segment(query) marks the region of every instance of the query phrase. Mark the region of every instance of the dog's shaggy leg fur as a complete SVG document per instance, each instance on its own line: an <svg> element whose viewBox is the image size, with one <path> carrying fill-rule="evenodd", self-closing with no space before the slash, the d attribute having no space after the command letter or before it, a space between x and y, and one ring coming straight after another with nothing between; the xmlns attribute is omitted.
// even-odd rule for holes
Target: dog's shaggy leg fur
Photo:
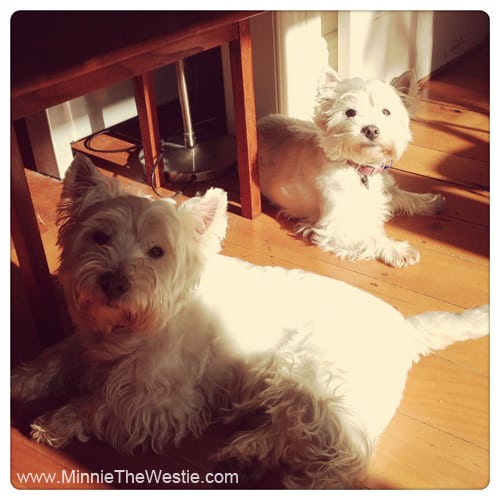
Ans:
<svg viewBox="0 0 500 500"><path fill-rule="evenodd" d="M214 457L222 470L235 469L252 477L279 467L284 471L283 484L289 488L350 488L359 486L359 481L365 473L371 448L364 431L355 419L345 409L343 398L335 395L335 390L328 386L337 381L313 360L306 357L302 359L288 357L277 353L268 364L259 364L251 370L242 393L247 396L241 403L235 405L234 419L261 412L264 420L258 427L240 433Z"/></svg>
<svg viewBox="0 0 500 500"><path fill-rule="evenodd" d="M442 195L427 193L423 194L410 192L394 187L389 190L392 197L391 206L394 214L407 215L434 215L442 212L445 208L445 199Z"/></svg>
<svg viewBox="0 0 500 500"><path fill-rule="evenodd" d="M323 250L332 252L341 259L345 259L353 262L355 261L376 259L397 268L401 268L418 263L420 259L420 253L407 242L395 240L388 237L383 229L379 229L373 235L362 240L357 240L346 237L340 238L331 224L321 222L315 226L310 226L302 223L296 226L296 232L304 237L308 238L317 246Z"/></svg>
<svg viewBox="0 0 500 500"><path fill-rule="evenodd" d="M42 352L42 354L33 361L28 364L19 366L14 372L11 377L11 393L13 398L19 401L26 402L54 395L64 394L67 390L75 381L77 375L75 367L78 366L76 352L71 342L66 341L49 348Z"/></svg>
<svg viewBox="0 0 500 500"><path fill-rule="evenodd" d="M216 461L223 470L235 469L256 475L260 472L273 471L280 466L284 468L283 484L288 488L355 488L366 471L370 448L367 442L364 449L356 449L335 414L336 404L333 399L315 399L312 394L302 391L294 384L294 388L284 392L276 402L279 406L272 408L266 405L266 420L255 429L240 433L230 443L217 454ZM359 438L363 438L360 431Z"/></svg>
<svg viewBox="0 0 500 500"><path fill-rule="evenodd" d="M90 420L89 411L93 411L94 407L92 397L76 400L65 405L52 412L49 412L37 418L31 425L31 438L39 443L43 443L55 448L61 448L65 446L74 439L84 442L89 440L91 431L84 424Z"/></svg>
<svg viewBox="0 0 500 500"><path fill-rule="evenodd" d="M379 260L396 268L401 268L418 263L420 259L420 253L406 241L398 241L388 237L385 233L374 239L372 245L370 241L367 242L369 250L367 259L373 254Z"/></svg>
<svg viewBox="0 0 500 500"><path fill-rule="evenodd" d="M164 453L172 443L176 445L188 434L199 437L210 423L214 412L208 404L204 404L203 395L199 393L197 405L190 403L187 393L185 404L169 405L170 400L167 394L162 405L158 400L158 395L147 393L149 388L131 384L127 387L114 387L114 395L110 394L104 389L91 394L72 399L69 403L54 411L48 412L33 421L31 436L35 441L59 448L66 446L69 442L75 439L84 442L92 435L101 440L109 442L115 449L125 454L131 454L138 449L151 449L158 453ZM134 397L134 390L140 390L141 398Z"/></svg>

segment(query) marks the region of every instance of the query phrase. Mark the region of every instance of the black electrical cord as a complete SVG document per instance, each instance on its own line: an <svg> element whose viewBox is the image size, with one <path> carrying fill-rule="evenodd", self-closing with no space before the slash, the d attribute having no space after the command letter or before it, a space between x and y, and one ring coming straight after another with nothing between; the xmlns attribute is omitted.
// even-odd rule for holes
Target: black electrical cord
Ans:
<svg viewBox="0 0 500 500"><path fill-rule="evenodd" d="M141 145L137 144L121 148L111 149L103 149L97 148L92 145L92 141L99 136L110 132L110 129L105 129L94 134L86 138L84 142L85 147L89 150L93 152L102 153L113 153L128 152L130 153L140 149Z"/></svg>
<svg viewBox="0 0 500 500"><path fill-rule="evenodd" d="M94 153L118 153L123 152L132 153L142 149L142 144L135 144L124 148L102 149L96 147L92 145L92 141L99 136L110 132L110 129L105 129L94 134L86 138L84 142L85 148ZM160 163L165 157L163 148L161 148L160 153L154 162L150 180L149 179L150 186L157 197L162 198L174 198L178 196L191 184L192 180L189 180L181 189L176 191L172 196L163 196L157 189L155 185L155 178L156 172Z"/></svg>
<svg viewBox="0 0 500 500"><path fill-rule="evenodd" d="M180 189L176 191L173 195L168 196L164 196L160 193L158 191L155 185L155 176L159 165L163 160L165 156L163 148L162 148L158 156L154 162L151 174L150 181L150 186L156 196L160 198L175 198L183 193L191 183L192 183L193 179L188 180L184 186Z"/></svg>

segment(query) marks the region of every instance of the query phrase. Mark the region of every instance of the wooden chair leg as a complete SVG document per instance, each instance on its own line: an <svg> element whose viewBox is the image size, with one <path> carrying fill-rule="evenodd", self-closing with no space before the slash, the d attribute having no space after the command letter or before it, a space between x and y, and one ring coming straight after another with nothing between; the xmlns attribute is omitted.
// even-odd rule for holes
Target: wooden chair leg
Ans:
<svg viewBox="0 0 500 500"><path fill-rule="evenodd" d="M154 166L160 154L161 148L161 140L159 130L157 112L157 106L152 72L147 72L134 78L134 83L135 99L138 115L145 161L146 179L148 183L152 182L155 187L160 187L163 180L162 169L162 165L154 171L154 177L152 178Z"/></svg>
<svg viewBox="0 0 500 500"><path fill-rule="evenodd" d="M35 324L38 330L41 344L46 346L61 340L64 336L64 326L61 318L54 288L54 284L50 274L27 182L14 129L11 126L11 234Z"/></svg>
<svg viewBox="0 0 500 500"><path fill-rule="evenodd" d="M249 20L239 22L239 38L229 43L233 95L238 158L238 167L240 183L241 203L242 216L252 219L261 213L261 197L258 173L257 156L257 138L252 53Z"/></svg>

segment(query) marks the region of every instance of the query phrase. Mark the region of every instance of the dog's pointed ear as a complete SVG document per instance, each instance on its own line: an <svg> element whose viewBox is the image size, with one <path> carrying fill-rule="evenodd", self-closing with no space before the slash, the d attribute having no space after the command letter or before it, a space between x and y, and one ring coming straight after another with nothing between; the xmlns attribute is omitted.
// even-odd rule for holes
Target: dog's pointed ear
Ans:
<svg viewBox="0 0 500 500"><path fill-rule="evenodd" d="M74 217L83 210L90 206L124 194L122 189L118 180L112 178L106 177L100 173L90 159L85 155L78 153L65 174L59 209L62 215Z"/></svg>
<svg viewBox="0 0 500 500"><path fill-rule="evenodd" d="M78 152L66 173L63 182L63 187L61 195L61 199L58 205L58 216L57 223L59 227L59 241L74 223L78 222L79 217L86 208L114 197L124 194L119 182L115 179L106 177L99 173L95 166L89 158Z"/></svg>
<svg viewBox="0 0 500 500"><path fill-rule="evenodd" d="M336 97L336 86L343 78L334 70L328 66L324 66L319 78L316 95L314 101L314 105L313 120L320 129L325 130L332 111L332 104Z"/></svg>
<svg viewBox="0 0 500 500"><path fill-rule="evenodd" d="M221 249L221 242L225 237L227 226L227 195L224 190L217 188L211 188L202 196L198 196L190 199L185 202L179 207L178 211L183 223L188 225L190 231L192 231L196 241L212 251L217 252Z"/></svg>
<svg viewBox="0 0 500 500"><path fill-rule="evenodd" d="M411 115L413 115L416 110L418 103L420 91L415 71L411 69L392 79L390 83L395 89Z"/></svg>
<svg viewBox="0 0 500 500"><path fill-rule="evenodd" d="M90 203L104 200L124 194L118 180L103 176L88 157L78 152L66 173L64 178L62 196L67 199L73 202L82 202L85 198Z"/></svg>
<svg viewBox="0 0 500 500"><path fill-rule="evenodd" d="M329 66L327 65L323 67L318 80L317 90L319 94L326 88L332 87L341 81L342 77L334 70Z"/></svg>

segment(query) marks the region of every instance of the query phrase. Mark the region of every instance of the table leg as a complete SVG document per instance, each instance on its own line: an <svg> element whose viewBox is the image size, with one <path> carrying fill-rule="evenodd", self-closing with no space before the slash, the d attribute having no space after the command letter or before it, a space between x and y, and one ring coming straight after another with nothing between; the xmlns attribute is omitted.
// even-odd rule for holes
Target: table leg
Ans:
<svg viewBox="0 0 500 500"><path fill-rule="evenodd" d="M240 183L241 209L243 216L252 219L261 213L261 199L257 160L257 139L252 52L249 20L238 22L239 38L229 43L235 122L238 158L238 167Z"/></svg>
<svg viewBox="0 0 500 500"><path fill-rule="evenodd" d="M134 85L135 97L141 134L141 139L144 153L146 176L146 180L148 184L153 183L155 187L160 187L163 179L163 167L162 163L153 173L154 166L160 154L161 148L161 140L159 130L157 112L157 106L152 72L148 72L134 77Z"/></svg>
<svg viewBox="0 0 500 500"><path fill-rule="evenodd" d="M46 346L62 339L64 335L64 328L59 311L54 286L49 270L26 178L14 129L11 126L11 235L14 244L30 306L39 335L41 344Z"/></svg>

